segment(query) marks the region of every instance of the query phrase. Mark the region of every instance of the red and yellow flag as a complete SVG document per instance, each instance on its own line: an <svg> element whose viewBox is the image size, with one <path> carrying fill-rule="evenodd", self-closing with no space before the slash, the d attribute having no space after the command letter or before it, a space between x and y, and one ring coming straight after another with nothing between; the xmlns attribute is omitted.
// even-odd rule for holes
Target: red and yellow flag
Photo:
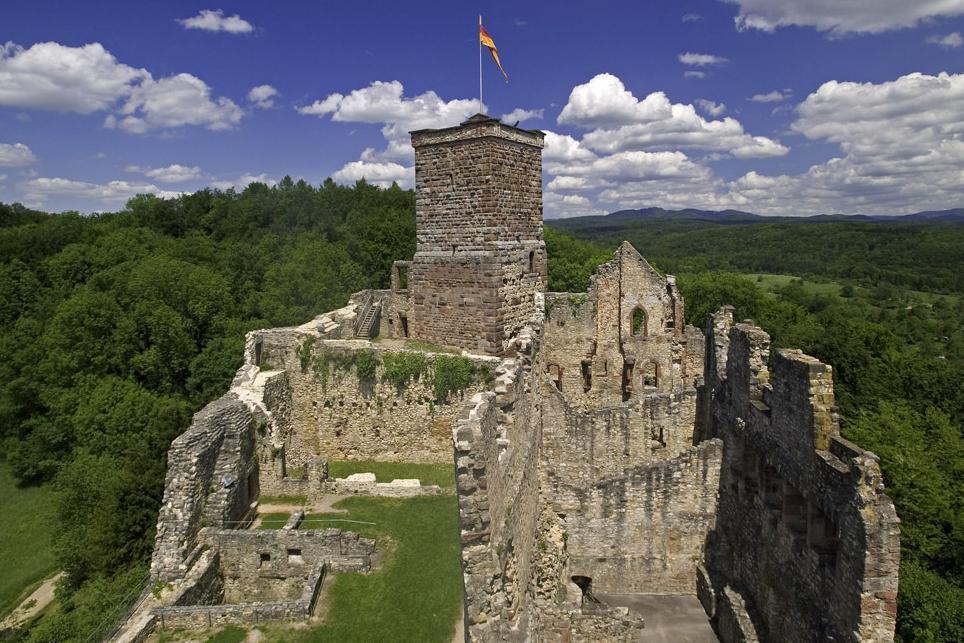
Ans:
<svg viewBox="0 0 964 643"><path fill-rule="evenodd" d="M488 49L503 75L507 84L508 82L508 77L504 69L501 64L498 54L496 46L492 38L485 29L480 22L479 27L479 35L480 43Z"/></svg>

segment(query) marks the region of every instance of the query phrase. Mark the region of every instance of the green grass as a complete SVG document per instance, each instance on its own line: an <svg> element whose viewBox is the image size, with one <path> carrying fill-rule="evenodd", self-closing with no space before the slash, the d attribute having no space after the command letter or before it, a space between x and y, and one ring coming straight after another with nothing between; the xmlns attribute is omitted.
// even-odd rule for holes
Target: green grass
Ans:
<svg viewBox="0 0 964 643"><path fill-rule="evenodd" d="M386 462L362 461L329 461L329 478L344 478L351 474L368 472L374 473L378 482L389 482L395 479L408 479L415 478L419 479L422 485L437 485L441 487L455 488L454 467L452 463L438 464L425 464Z"/></svg>
<svg viewBox="0 0 964 643"><path fill-rule="evenodd" d="M246 632L243 628L235 626L229 626L207 639L206 643L242 643L246 638Z"/></svg>
<svg viewBox="0 0 964 643"><path fill-rule="evenodd" d="M284 527L291 514L287 512L281 512L277 513L268 513L260 514L261 522L257 529L280 529Z"/></svg>
<svg viewBox="0 0 964 643"><path fill-rule="evenodd" d="M349 513L309 515L304 528L340 527L377 540L376 545L385 555L379 568L369 574L336 574L323 599L327 606L324 623L305 632L281 629L266 632L267 639L305 643L320 641L358 642L389 641L451 642L462 601L462 586L460 566L456 498L452 496L430 496L405 499L354 497L343 500L337 506ZM375 525L334 522L311 523L307 521L330 518L371 522Z"/></svg>
<svg viewBox="0 0 964 643"><path fill-rule="evenodd" d="M428 352L443 353L460 354L462 350L451 347L448 347L433 343L421 340L410 340L405 340L405 347L412 350L416 350Z"/></svg>
<svg viewBox="0 0 964 643"><path fill-rule="evenodd" d="M279 504L302 505L306 504L307 500L307 496L303 495L275 495L261 494L258 499L260 505L273 504Z"/></svg>
<svg viewBox="0 0 964 643"><path fill-rule="evenodd" d="M48 486L19 488L6 463L0 463L0 514L7 518L0 522L0 611L0 618L12 611L26 595L28 590L32 591L43 579L51 575L56 569L56 563L50 540L55 527L55 513L52 490Z"/></svg>
<svg viewBox="0 0 964 643"><path fill-rule="evenodd" d="M765 290L769 292L773 292L780 288L788 285L802 278L791 275L787 275L758 273L749 273L746 276L755 282ZM818 281L802 280L804 290L811 294L839 295L842 287L840 283L833 281Z"/></svg>

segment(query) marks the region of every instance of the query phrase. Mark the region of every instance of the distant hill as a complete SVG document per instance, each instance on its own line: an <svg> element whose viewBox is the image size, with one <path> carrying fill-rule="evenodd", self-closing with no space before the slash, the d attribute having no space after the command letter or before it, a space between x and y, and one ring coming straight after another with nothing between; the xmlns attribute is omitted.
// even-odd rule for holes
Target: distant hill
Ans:
<svg viewBox="0 0 964 643"><path fill-rule="evenodd" d="M907 215L825 214L802 217L778 216L764 216L742 211L729 209L720 211L695 209L669 210L661 208L650 207L648 208L620 210L604 216L590 216L547 220L553 225L560 228L579 227L607 228L620 227L628 223L647 221L698 221L725 224L746 224L782 221L811 222L815 223L840 221L859 222L953 222L964 223L964 208L960 208L937 211L925 211Z"/></svg>

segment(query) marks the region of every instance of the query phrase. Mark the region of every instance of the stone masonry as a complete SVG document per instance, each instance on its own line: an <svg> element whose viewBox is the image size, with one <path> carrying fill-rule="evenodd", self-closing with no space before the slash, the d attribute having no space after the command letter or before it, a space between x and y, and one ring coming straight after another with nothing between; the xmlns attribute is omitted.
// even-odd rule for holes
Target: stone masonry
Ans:
<svg viewBox="0 0 964 643"><path fill-rule="evenodd" d="M203 409L172 446L152 565L153 578L172 584L169 602L134 615L118 640L136 641L160 621L191 628L254 620L308 618L326 570L369 570L375 544L342 530L245 532L260 493L324 494L333 490L380 491L373 479L327 480L328 459L455 462L466 641L639 641L646 615L599 602L594 595L671 594L698 597L717 636L724 642L894 641L900 522L884 489L876 457L840 437L830 366L792 349L770 353L768 335L750 322L735 323L728 307L709 319L705 333L685 323L684 302L673 276L660 274L626 242L596 272L587 293L546 293L547 263L542 233L541 132L517 129L478 114L454 128L415 131L417 250L413 261L394 263L390 290L357 292L345 306L297 327L249 332L243 365L227 395ZM423 342L454 348L494 376L444 400L432 400L427 382L416 378L402 391L361 372L361 363L383 364L390 353L421 353L428 368L440 357ZM404 482L387 492L412 496L414 484Z"/></svg>
<svg viewBox="0 0 964 643"><path fill-rule="evenodd" d="M412 132L412 144L415 150L417 249L407 278L411 311L409 336L445 345L458 346L486 354L502 354L504 343L529 320L533 312L535 294L545 290L547 268L542 229L541 160L543 133L508 126L480 114L453 128Z"/></svg>
<svg viewBox="0 0 964 643"><path fill-rule="evenodd" d="M712 399L701 422L705 434L722 440L724 447L719 489L720 507L716 526L707 539L702 598L724 641L750 640L789 641L867 641L892 640L895 625L899 540L898 520L891 500L885 495L877 458L841 437L836 414L831 367L796 350L782 350L770 355L768 334L749 322L733 324L732 309L724 308L708 323L707 380L701 394Z"/></svg>

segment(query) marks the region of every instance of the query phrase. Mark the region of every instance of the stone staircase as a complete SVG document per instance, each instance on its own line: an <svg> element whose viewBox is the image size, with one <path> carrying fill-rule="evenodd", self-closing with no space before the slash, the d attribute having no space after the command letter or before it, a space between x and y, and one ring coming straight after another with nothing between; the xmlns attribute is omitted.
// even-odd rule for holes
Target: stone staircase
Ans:
<svg viewBox="0 0 964 643"><path fill-rule="evenodd" d="M361 320L356 329L355 336L358 338L363 338L370 339L377 334L378 326L380 320L381 302L375 302L369 301L362 311Z"/></svg>

